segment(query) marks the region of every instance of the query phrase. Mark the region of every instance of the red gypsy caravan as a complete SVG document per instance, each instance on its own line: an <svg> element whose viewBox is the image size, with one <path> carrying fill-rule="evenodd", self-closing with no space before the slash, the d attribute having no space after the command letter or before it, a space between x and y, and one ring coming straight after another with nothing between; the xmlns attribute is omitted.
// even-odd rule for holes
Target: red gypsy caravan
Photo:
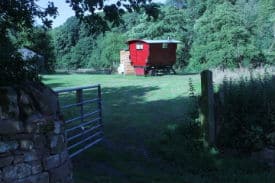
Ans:
<svg viewBox="0 0 275 183"><path fill-rule="evenodd" d="M131 64L134 68L136 75L148 75L146 74L154 75L159 71L161 71L165 73L169 73L172 71L175 75L175 72L172 67L175 64L176 60L176 54L177 44L181 42L180 41L172 40L167 39L169 40L130 40L127 42L129 46L130 57Z"/></svg>

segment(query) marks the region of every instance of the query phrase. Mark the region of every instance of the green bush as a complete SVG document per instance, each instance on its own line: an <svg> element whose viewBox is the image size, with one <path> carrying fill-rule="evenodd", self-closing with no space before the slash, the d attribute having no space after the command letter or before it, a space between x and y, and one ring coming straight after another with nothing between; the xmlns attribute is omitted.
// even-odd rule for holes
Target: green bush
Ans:
<svg viewBox="0 0 275 183"><path fill-rule="evenodd" d="M263 149L268 146L271 147L275 147L274 139L275 123L275 82L274 78L267 74L255 76L251 75L250 77L242 78L238 81L234 81L230 79L225 78L219 90L220 94L219 97L221 105L219 111L219 116L221 128L218 137L218 143L220 147L237 149L243 152L251 152Z"/></svg>

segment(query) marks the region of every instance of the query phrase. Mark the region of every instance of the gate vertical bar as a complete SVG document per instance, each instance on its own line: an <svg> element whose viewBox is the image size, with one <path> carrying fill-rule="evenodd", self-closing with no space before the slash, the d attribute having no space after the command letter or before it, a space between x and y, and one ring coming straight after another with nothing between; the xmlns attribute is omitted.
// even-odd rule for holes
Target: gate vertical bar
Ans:
<svg viewBox="0 0 275 183"><path fill-rule="evenodd" d="M101 89L101 85L98 85L98 106L99 110L100 124L102 124L102 102Z"/></svg>
<svg viewBox="0 0 275 183"><path fill-rule="evenodd" d="M101 126L102 124L101 128L101 132L103 135L103 130L102 115L102 102L101 91L101 87L99 83L98 87L98 91L97 89L98 95L98 102L99 116L99 122Z"/></svg>
<svg viewBox="0 0 275 183"><path fill-rule="evenodd" d="M83 90L82 89L78 89L77 91L76 89L76 99L77 101L75 102L79 103L80 111L81 118L81 122L85 121L84 120L83 115L84 117L83 102Z"/></svg>

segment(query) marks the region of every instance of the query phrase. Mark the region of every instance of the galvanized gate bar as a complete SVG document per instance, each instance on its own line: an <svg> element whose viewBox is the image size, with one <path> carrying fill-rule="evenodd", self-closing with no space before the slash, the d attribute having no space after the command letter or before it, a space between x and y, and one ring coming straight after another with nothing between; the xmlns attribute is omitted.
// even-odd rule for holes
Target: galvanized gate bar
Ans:
<svg viewBox="0 0 275 183"><path fill-rule="evenodd" d="M67 124L77 120L84 119L93 115L97 113L99 113L100 113L101 110L97 110L90 113L86 114L85 114L81 116L79 116L75 118L65 121L66 124L67 122ZM99 115L101 119L101 115L99 114Z"/></svg>
<svg viewBox="0 0 275 183"><path fill-rule="evenodd" d="M68 133L77 129L81 128L83 126L88 125L92 123L96 122L100 120L100 118L97 118L90 121L86 122L85 122L71 128L66 129L66 133Z"/></svg>
<svg viewBox="0 0 275 183"><path fill-rule="evenodd" d="M83 105L89 103L97 102L99 99L100 98L96 98L94 99L88 100L78 103L66 105L61 107L61 109L67 109L73 107L80 106L78 105Z"/></svg>
<svg viewBox="0 0 275 183"><path fill-rule="evenodd" d="M69 154L69 157L72 158L77 155L86 150L94 145L95 145L101 141L103 139L101 138L100 138L96 140L90 144L81 149L80 149L77 151L71 154Z"/></svg>
<svg viewBox="0 0 275 183"><path fill-rule="evenodd" d="M68 146L68 150L72 149L77 146L85 142L86 141L87 141L103 133L101 132L96 132L96 133L86 138L82 141L78 142L73 145L69 147Z"/></svg>
<svg viewBox="0 0 275 183"><path fill-rule="evenodd" d="M79 87L75 87L63 89L59 89L53 90L57 93L66 93L78 90L79 89L85 90L86 89L91 89L100 87L100 84L96 85L85 86Z"/></svg>
<svg viewBox="0 0 275 183"><path fill-rule="evenodd" d="M69 93L75 93L75 103L71 104L67 104L60 107L62 111L67 110L65 111L75 112L70 110L70 108L78 108L78 115L69 119L65 120L66 126L65 132L66 132L69 154L70 158L75 156L96 144L103 139L103 129L102 116L101 87L98 83L98 85L87 86L81 87L77 87L65 89L59 89L54 91L59 95ZM94 91L97 90L96 93L97 97L84 100L85 91ZM89 110L91 112L84 112L84 106L95 102L97 102L97 106L93 109ZM88 120L86 118L94 118Z"/></svg>
<svg viewBox="0 0 275 183"><path fill-rule="evenodd" d="M67 139L68 142L77 138L84 135L85 134L86 134L99 128L103 126L102 125L99 125L95 126L91 128L89 128L89 129L84 131L84 129L82 133L78 133L77 135L72 136L68 138Z"/></svg>

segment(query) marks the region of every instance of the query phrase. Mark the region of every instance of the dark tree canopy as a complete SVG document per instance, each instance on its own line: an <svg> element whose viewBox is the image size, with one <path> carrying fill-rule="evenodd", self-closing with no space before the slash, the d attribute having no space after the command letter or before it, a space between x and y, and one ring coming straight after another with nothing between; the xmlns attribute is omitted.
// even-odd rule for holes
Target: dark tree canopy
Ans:
<svg viewBox="0 0 275 183"><path fill-rule="evenodd" d="M32 27L34 22L35 18L36 17L42 20L42 21L45 26L50 27L52 22L53 21L49 19L49 17L53 17L54 19L57 14L57 8L55 7L53 2L49 2L47 7L45 8L38 6L36 1L34 0L1 0L0 3L0 27L1 33L6 33L4 32L8 29L12 29L19 30L23 28L30 27Z"/></svg>
<svg viewBox="0 0 275 183"><path fill-rule="evenodd" d="M66 2L75 12L76 17L86 21L91 24L95 26L101 24L107 25L107 21L108 21L115 25L119 25L121 15L126 11L132 12L135 11L139 12L141 8L145 9L146 13L150 16L154 18L158 18L158 6L149 0L119 0L115 3L111 4L104 4L104 0L66 0ZM36 17L37 18L41 19L43 24L47 27L51 27L52 22L52 18L55 18L58 14L58 8L54 6L54 1L50 0L47 7L41 7L37 4L37 0L0 0L0 28L2 33L8 29L19 29L27 27L32 27ZM97 13L99 11L103 11L103 16Z"/></svg>
<svg viewBox="0 0 275 183"><path fill-rule="evenodd" d="M57 9L52 2L49 2L47 7L45 8L38 6L35 0L1 0L0 3L0 71L1 69L0 78L0 85L7 85L20 83L26 79L31 80L38 80L38 76L35 69L30 62L24 62L21 57L17 52L16 45L12 44L9 34L11 32L18 32L27 29L32 28L36 17L37 18L41 19L45 27L51 27L51 21L49 18L53 17L54 18L57 14Z"/></svg>
<svg viewBox="0 0 275 183"><path fill-rule="evenodd" d="M119 23L120 16L126 11L131 12L135 11L138 12L143 8L145 9L147 14L148 14L154 18L157 18L158 14L156 14L157 7L156 4L152 3L151 4L151 0L117 0L117 2L112 4L104 4L103 0L71 0L66 0L66 1L75 12L76 16L82 18L94 18L92 17L99 15L95 12L102 9L104 13L104 19L116 24ZM86 14L88 13L89 15Z"/></svg>

